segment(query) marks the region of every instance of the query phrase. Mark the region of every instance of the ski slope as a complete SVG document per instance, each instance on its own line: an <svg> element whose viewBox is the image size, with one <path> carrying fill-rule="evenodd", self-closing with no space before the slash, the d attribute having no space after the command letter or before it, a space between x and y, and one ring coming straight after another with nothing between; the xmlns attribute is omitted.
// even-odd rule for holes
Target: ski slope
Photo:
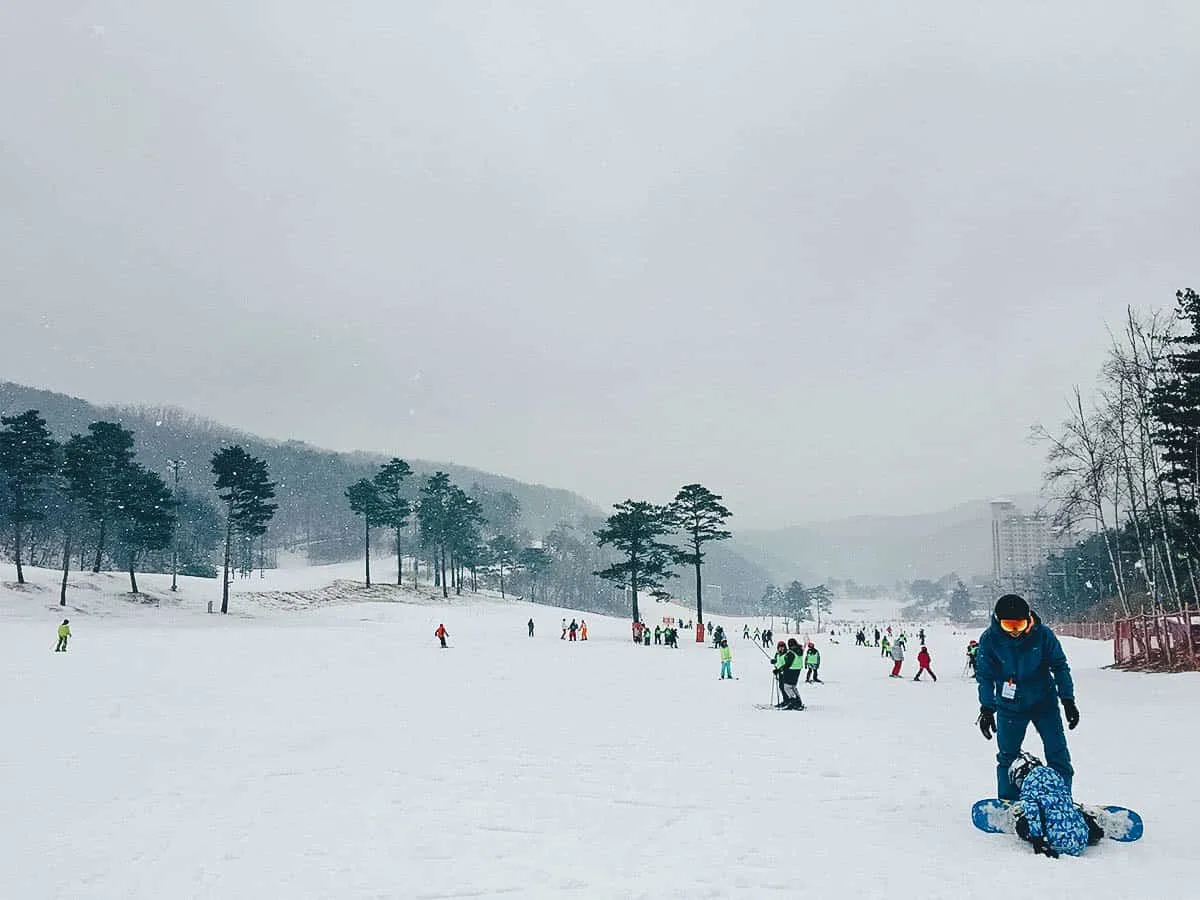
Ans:
<svg viewBox="0 0 1200 900"><path fill-rule="evenodd" d="M351 566L279 572L240 583L228 617L203 613L217 583L184 579L175 597L163 576L138 576L157 604L129 602L121 575L77 576L68 613L75 634L69 654L51 653L59 610L54 573L32 570L29 589L0 586L0 714L3 727L0 897L7 898L685 898L991 898L1016 892L1029 897L1196 896L1189 769L1199 730L1194 713L1200 679L1192 675L1154 676L1108 672L1109 645L1063 639L1075 672L1082 723L1070 736L1079 799L1132 806L1145 816L1147 833L1138 845L1105 843L1078 859L1046 860L1007 836L987 836L970 827L970 803L994 792L994 747L977 732L974 685L961 677L963 636L932 628L929 643L939 683L914 683L915 639L901 682L878 652L820 638L825 685L804 689L808 712L758 710L771 697L770 667L753 644L740 638L740 620L713 616L730 633L736 681L719 682L716 652L684 640L680 651L632 645L627 621L588 615L589 642L560 641L558 621L580 613L490 598L438 600L416 592L379 589L391 602L357 602ZM450 650L440 650L432 633L440 621L450 630ZM292 607L280 596L307 591ZM538 635L525 637L531 615Z"/></svg>

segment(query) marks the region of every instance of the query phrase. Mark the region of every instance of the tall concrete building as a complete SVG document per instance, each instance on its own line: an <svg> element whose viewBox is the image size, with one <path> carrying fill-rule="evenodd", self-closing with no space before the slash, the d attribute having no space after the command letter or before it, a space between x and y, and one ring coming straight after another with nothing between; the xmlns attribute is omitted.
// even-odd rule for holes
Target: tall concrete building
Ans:
<svg viewBox="0 0 1200 900"><path fill-rule="evenodd" d="M995 500L991 502L992 524L993 578L997 588L1004 591L1019 592L1029 589L1032 571L1045 561L1049 553L1064 546L1064 539L1055 529L1050 518L1041 514L1024 514L1009 500Z"/></svg>

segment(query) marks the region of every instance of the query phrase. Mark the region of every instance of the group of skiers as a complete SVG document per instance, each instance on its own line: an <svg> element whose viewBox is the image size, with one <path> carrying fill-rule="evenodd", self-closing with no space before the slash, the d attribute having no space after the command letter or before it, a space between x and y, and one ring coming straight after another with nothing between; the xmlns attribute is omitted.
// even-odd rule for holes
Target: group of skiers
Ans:
<svg viewBox="0 0 1200 900"><path fill-rule="evenodd" d="M650 647L652 640L654 645L660 645L672 648L678 649L678 630L672 625L656 625L652 630L647 623L636 621L632 623L632 634L634 643Z"/></svg>
<svg viewBox="0 0 1200 900"><path fill-rule="evenodd" d="M764 648L770 648L773 637L773 629L767 628L760 629L756 627L751 635L748 624L744 630L743 639L752 639L761 643Z"/></svg>
<svg viewBox="0 0 1200 900"><path fill-rule="evenodd" d="M984 738L997 740L996 768L998 797L1010 803L1017 834L1043 856L1076 855L1105 835L1094 816L1071 799L1073 769L1063 726L1073 730L1080 721L1068 661L1056 636L1018 595L1005 595L997 601L988 630L967 645L967 666L977 680L980 708L977 724ZM821 656L812 640L804 644L793 637L777 643L771 665L781 693L780 709L805 710L798 688L802 672L806 683L823 683L819 675ZM878 647L892 663L890 677L901 678L908 638L903 630L894 635L892 627L874 628L873 643L864 627L856 632L856 646ZM633 640L639 644L678 647L678 632L671 624L651 627L642 622L633 622ZM707 623L705 631L720 654L720 680L733 680L732 652L722 626ZM919 642L917 682L926 673L936 682L924 628L917 632ZM1040 735L1045 749L1046 763L1023 751L1022 744L1030 724ZM587 622L562 619L563 640L587 639ZM743 627L743 639L770 642L770 629L751 629L748 624ZM58 651L64 651L71 632L66 619L59 628ZM448 632L442 623L435 633L444 648ZM530 638L535 632L532 618L527 625Z"/></svg>
<svg viewBox="0 0 1200 900"><path fill-rule="evenodd" d="M776 644L776 653L772 661L773 672L778 681L781 699L776 708L792 710L802 710L806 709L797 688L801 672L806 672L806 683L823 683L819 677L820 655L811 641L805 648L794 638L789 638L786 642L781 640Z"/></svg>
<svg viewBox="0 0 1200 900"><path fill-rule="evenodd" d="M587 641L588 637L588 627L586 621L581 619L577 622L573 617L568 624L568 619L562 618L562 628L561 639L573 642L579 640Z"/></svg>

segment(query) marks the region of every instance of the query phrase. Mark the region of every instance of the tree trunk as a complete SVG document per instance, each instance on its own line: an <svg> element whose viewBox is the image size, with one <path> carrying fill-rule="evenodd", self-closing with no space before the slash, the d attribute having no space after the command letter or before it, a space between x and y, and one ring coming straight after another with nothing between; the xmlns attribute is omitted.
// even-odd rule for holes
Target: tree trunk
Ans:
<svg viewBox="0 0 1200 900"><path fill-rule="evenodd" d="M136 556L135 552L131 550L129 556L129 563L128 568L131 585L131 592L135 595L139 594L135 573L135 566Z"/></svg>
<svg viewBox="0 0 1200 900"><path fill-rule="evenodd" d="M700 546L698 540L694 544L695 557L694 558L696 585L697 620L703 621L702 604L702 584L700 554Z"/></svg>
<svg viewBox="0 0 1200 900"><path fill-rule="evenodd" d="M230 510L230 518L227 522L227 528L225 542L223 572L223 587L221 609L221 614L227 614L228 609L230 564L230 560L232 549L232 510Z"/></svg>
<svg viewBox="0 0 1200 900"><path fill-rule="evenodd" d="M440 575L443 598L448 600L448 589L446 573L446 553L444 545L440 547L439 557L440 555Z"/></svg>
<svg viewBox="0 0 1200 900"><path fill-rule="evenodd" d="M366 586L371 587L370 564L370 525L368 517L364 514L365 551L365 572Z"/></svg>
<svg viewBox="0 0 1200 900"><path fill-rule="evenodd" d="M401 532L397 527L395 536L397 563L397 586L402 586L402 559Z"/></svg>
<svg viewBox="0 0 1200 900"><path fill-rule="evenodd" d="M60 606L66 607L66 596L68 580L68 575L70 568L70 561L72 537L72 532L69 525L65 533L63 559L63 568L60 592Z"/></svg>
<svg viewBox="0 0 1200 900"><path fill-rule="evenodd" d="M99 573L101 569L103 552L106 534L106 521L102 518L99 522L99 529L96 554L94 564L92 569L93 573Z"/></svg>
<svg viewBox="0 0 1200 900"><path fill-rule="evenodd" d="M502 596L502 599L505 599L504 566L502 562L500 566L499 580L500 588Z"/></svg>
<svg viewBox="0 0 1200 900"><path fill-rule="evenodd" d="M641 621L640 616L638 602L638 574L636 566L637 560L635 556L630 559L632 563L630 575L630 582L632 594L632 612L634 622Z"/></svg>
<svg viewBox="0 0 1200 900"><path fill-rule="evenodd" d="M22 524L19 518L14 521L14 543L15 549L14 556L16 567L18 584L25 584L22 566L21 552L22 550Z"/></svg>

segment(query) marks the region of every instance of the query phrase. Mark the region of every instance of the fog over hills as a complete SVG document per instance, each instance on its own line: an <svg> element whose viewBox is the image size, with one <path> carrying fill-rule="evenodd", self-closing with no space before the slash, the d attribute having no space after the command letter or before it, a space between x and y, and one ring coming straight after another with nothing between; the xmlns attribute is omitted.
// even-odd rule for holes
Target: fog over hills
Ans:
<svg viewBox="0 0 1200 900"><path fill-rule="evenodd" d="M991 500L1001 496L1031 513L1045 502L1033 493L1015 493L969 501L942 511L901 516L857 516L839 520L800 524L785 529L748 531L737 535L742 545L762 548L759 561L774 568L794 569L806 581L822 581L832 578L852 578L860 583L888 584L956 572L964 578L991 572Z"/></svg>

